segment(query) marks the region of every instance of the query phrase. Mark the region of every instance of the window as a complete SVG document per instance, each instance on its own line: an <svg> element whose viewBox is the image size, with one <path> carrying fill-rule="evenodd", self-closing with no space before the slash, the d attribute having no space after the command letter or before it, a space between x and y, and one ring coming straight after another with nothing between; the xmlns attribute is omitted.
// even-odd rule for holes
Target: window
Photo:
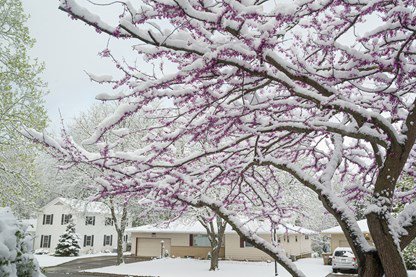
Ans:
<svg viewBox="0 0 416 277"><path fill-rule="evenodd" d="M104 235L103 246L107 246L107 245L111 246L112 244L112 235Z"/></svg>
<svg viewBox="0 0 416 277"><path fill-rule="evenodd" d="M84 247L89 246L93 246L94 244L94 235L89 235L91 236L84 235Z"/></svg>
<svg viewBox="0 0 416 277"><path fill-rule="evenodd" d="M113 226L114 223L112 218L108 217L106 217L105 220L105 226Z"/></svg>
<svg viewBox="0 0 416 277"><path fill-rule="evenodd" d="M128 234L124 235L124 242L127 242L128 240L128 235L126 235Z"/></svg>
<svg viewBox="0 0 416 277"><path fill-rule="evenodd" d="M207 235L200 234L196 234L194 235L193 236L193 241L192 246L208 247L211 246L209 239Z"/></svg>
<svg viewBox="0 0 416 277"><path fill-rule="evenodd" d="M53 214L44 214L43 217L43 225L52 225L53 223Z"/></svg>
<svg viewBox="0 0 416 277"><path fill-rule="evenodd" d="M296 235L295 237L295 241L297 242L298 241L298 237Z"/></svg>
<svg viewBox="0 0 416 277"><path fill-rule="evenodd" d="M281 238L282 237L278 236L277 241L279 244L281 242Z"/></svg>
<svg viewBox="0 0 416 277"><path fill-rule="evenodd" d="M51 239L51 235L41 235L41 239L40 246L42 248L50 248Z"/></svg>
<svg viewBox="0 0 416 277"><path fill-rule="evenodd" d="M70 214L62 214L61 221L61 225L63 225L68 224L70 220L72 217L72 215Z"/></svg>
<svg viewBox="0 0 416 277"><path fill-rule="evenodd" d="M95 216L86 216L85 226L86 225L95 225Z"/></svg>
<svg viewBox="0 0 416 277"><path fill-rule="evenodd" d="M244 243L244 247L254 247L252 244L246 241Z"/></svg>
<svg viewBox="0 0 416 277"><path fill-rule="evenodd" d="M240 248L253 247L253 245L251 243L247 242L242 238L240 236Z"/></svg>
<svg viewBox="0 0 416 277"><path fill-rule="evenodd" d="M309 236L307 235L305 235L305 240L308 240L309 238Z"/></svg>
<svg viewBox="0 0 416 277"><path fill-rule="evenodd" d="M337 250L339 251L335 251L334 256L337 257L354 257L354 255L352 251L348 250Z"/></svg>

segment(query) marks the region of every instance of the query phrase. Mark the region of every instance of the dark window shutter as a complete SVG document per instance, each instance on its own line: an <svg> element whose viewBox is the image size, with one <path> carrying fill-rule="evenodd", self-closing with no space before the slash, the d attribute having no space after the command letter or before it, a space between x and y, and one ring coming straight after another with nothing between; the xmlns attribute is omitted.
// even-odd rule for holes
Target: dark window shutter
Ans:
<svg viewBox="0 0 416 277"><path fill-rule="evenodd" d="M92 235L91 244L91 246L94 246L94 235Z"/></svg>
<svg viewBox="0 0 416 277"><path fill-rule="evenodd" d="M53 225L53 214L51 214L51 223L49 224Z"/></svg>
<svg viewBox="0 0 416 277"><path fill-rule="evenodd" d="M110 246L112 246L113 235L111 235L110 238Z"/></svg>
<svg viewBox="0 0 416 277"><path fill-rule="evenodd" d="M189 246L193 246L193 234L190 234L189 237Z"/></svg>
<svg viewBox="0 0 416 277"><path fill-rule="evenodd" d="M93 218L93 225L95 225L95 215Z"/></svg>
<svg viewBox="0 0 416 277"><path fill-rule="evenodd" d="M106 238L106 235L104 235L103 242L103 246L107 245L106 244L105 242Z"/></svg>
<svg viewBox="0 0 416 277"><path fill-rule="evenodd" d="M84 235L84 245L83 243L84 247L86 247L86 237L88 236Z"/></svg>
<svg viewBox="0 0 416 277"><path fill-rule="evenodd" d="M46 217L45 213L43 216L43 225L45 225Z"/></svg>
<svg viewBox="0 0 416 277"><path fill-rule="evenodd" d="M62 214L61 221L61 225L64 225L64 214Z"/></svg>
<svg viewBox="0 0 416 277"><path fill-rule="evenodd" d="M244 248L244 240L241 236L240 239L240 248Z"/></svg>
<svg viewBox="0 0 416 277"><path fill-rule="evenodd" d="M47 236L49 237L48 242L48 248L50 248L51 242L51 235Z"/></svg>
<svg viewBox="0 0 416 277"><path fill-rule="evenodd" d="M43 248L43 241L44 237L45 236L41 235L40 247Z"/></svg>

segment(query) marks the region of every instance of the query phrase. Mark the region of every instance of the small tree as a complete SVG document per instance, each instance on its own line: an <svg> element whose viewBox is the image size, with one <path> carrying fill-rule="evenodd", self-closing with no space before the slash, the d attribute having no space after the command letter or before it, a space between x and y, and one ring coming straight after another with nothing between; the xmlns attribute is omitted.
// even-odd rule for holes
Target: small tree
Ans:
<svg viewBox="0 0 416 277"><path fill-rule="evenodd" d="M227 224L228 223L218 216L205 217L199 214L198 220L203 226L206 230L211 245L210 266L210 271L218 270L218 264L225 231ZM213 212L208 212L209 214Z"/></svg>
<svg viewBox="0 0 416 277"><path fill-rule="evenodd" d="M78 256L80 250L79 239L78 235L75 232L75 225L71 219L67 226L66 230L64 234L60 236L59 241L56 247L55 252L55 256Z"/></svg>

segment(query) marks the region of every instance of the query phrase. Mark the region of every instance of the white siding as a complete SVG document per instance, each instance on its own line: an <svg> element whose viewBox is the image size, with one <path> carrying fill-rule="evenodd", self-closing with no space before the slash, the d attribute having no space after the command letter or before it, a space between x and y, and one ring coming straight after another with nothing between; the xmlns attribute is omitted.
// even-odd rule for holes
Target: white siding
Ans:
<svg viewBox="0 0 416 277"><path fill-rule="evenodd" d="M40 249L41 235L51 235L50 253L53 253L56 247L59 237L66 231L66 224L62 225L61 220L62 214L71 214L74 222L76 231L80 238L81 253L85 253L90 252L95 253L105 251L113 251L117 246L117 234L114 226L109 225L105 227L105 217L111 217L111 214L84 213L76 212L66 205L56 205L56 202L51 202L50 204L44 207L42 212L38 214L36 233L36 237L34 243L34 249ZM94 235L94 245L91 247L83 247L84 243L84 235ZM53 214L53 225L43 225L43 214ZM103 246L104 235L113 235L112 246ZM95 225L85 225L85 216L95 216Z"/></svg>

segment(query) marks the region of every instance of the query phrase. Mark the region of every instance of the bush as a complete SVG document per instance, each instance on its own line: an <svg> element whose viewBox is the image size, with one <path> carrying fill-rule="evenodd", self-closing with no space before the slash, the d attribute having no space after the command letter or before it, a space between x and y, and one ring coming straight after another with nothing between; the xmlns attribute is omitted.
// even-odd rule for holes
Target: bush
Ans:
<svg viewBox="0 0 416 277"><path fill-rule="evenodd" d="M403 252L403 256L406 266L408 270L416 270L416 242L414 241L406 247Z"/></svg>
<svg viewBox="0 0 416 277"><path fill-rule="evenodd" d="M19 223L12 213L10 208L0 208L0 276L5 277L11 276L28 277L38 277L43 275L40 271L38 263L31 253L32 238L26 233L27 226L23 226L23 224Z"/></svg>

